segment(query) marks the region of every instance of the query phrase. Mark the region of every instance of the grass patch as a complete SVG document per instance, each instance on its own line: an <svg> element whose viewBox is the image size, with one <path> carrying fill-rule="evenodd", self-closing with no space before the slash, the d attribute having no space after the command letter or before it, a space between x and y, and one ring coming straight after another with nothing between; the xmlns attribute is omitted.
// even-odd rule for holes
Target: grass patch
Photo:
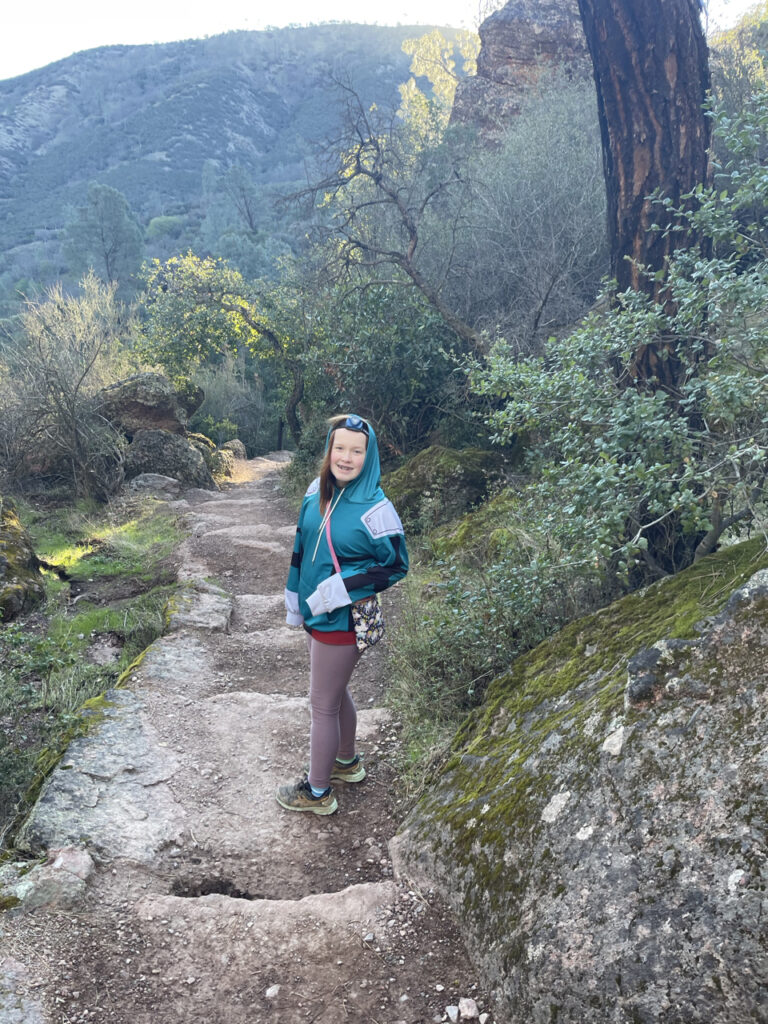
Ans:
<svg viewBox="0 0 768 1024"><path fill-rule="evenodd" d="M175 518L164 505L151 500L129 499L102 509L83 504L57 509L34 508L21 504L20 515L32 537L38 556L63 570L69 578L62 580L53 572L45 572L47 602L41 610L0 628L0 848L10 827L72 738L82 728L83 711L118 681L134 660L165 628L165 608L176 585L162 582L176 576L171 556L183 537ZM89 655L96 644L108 637L118 655L107 664L96 664ZM70 600L75 589L86 592L76 603ZM109 599L122 588L130 598Z"/></svg>
<svg viewBox="0 0 768 1024"><path fill-rule="evenodd" d="M176 516L165 504L150 498L130 498L115 502L106 509L83 501L65 510L40 510L25 506L19 511L32 538L36 553L45 561L62 569L74 580L91 580L97 578L131 577L143 581L156 580L158 566L171 556L181 538Z"/></svg>

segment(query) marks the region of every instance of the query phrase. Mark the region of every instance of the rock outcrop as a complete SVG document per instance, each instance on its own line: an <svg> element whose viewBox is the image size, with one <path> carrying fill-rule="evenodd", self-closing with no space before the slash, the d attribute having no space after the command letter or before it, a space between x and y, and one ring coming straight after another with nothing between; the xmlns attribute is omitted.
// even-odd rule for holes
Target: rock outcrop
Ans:
<svg viewBox="0 0 768 1024"><path fill-rule="evenodd" d="M768 881L768 753L768 555L762 540L724 550L675 577L573 624L519 660L489 688L485 703L458 732L447 766L409 818L395 848L401 872L438 889L463 919L470 950L495 992L508 1024L536 1024L553 1021L713 1024L766 1020L765 892Z"/></svg>
<svg viewBox="0 0 768 1024"><path fill-rule="evenodd" d="M0 623L10 621L21 612L38 604L44 597L44 587L40 571L40 563L35 554L29 536L19 521L15 505L7 498L0 496Z"/></svg>
<svg viewBox="0 0 768 1024"><path fill-rule="evenodd" d="M246 460L248 456L246 448L243 442L236 438L223 443L221 446L222 450L231 451L236 459L241 460Z"/></svg>
<svg viewBox="0 0 768 1024"><path fill-rule="evenodd" d="M125 454L125 477L127 481L141 474L159 474L177 479L186 486L212 490L217 488L201 452L184 438L165 430L153 429L151 430L139 430L135 435Z"/></svg>
<svg viewBox="0 0 768 1024"><path fill-rule="evenodd" d="M499 453L472 448L458 450L432 446L420 452L401 468L386 475L384 485L386 491L403 519L411 522L424 516L430 525L445 522L463 514L485 497L492 485L503 476L504 458Z"/></svg>
<svg viewBox="0 0 768 1024"><path fill-rule="evenodd" d="M140 430L162 430L177 434L185 434L192 398L186 394L179 396L166 376L155 373L141 373L117 382L102 390L97 397L97 402L99 413L130 440Z"/></svg>
<svg viewBox="0 0 768 1024"><path fill-rule="evenodd" d="M481 42L476 75L459 81L452 113L452 122L477 126L482 135L491 139L499 134L520 109L521 103L543 74L557 67L564 67L569 74L586 75L592 71L576 0L511 0L503 8L495 12L481 24L479 31Z"/></svg>

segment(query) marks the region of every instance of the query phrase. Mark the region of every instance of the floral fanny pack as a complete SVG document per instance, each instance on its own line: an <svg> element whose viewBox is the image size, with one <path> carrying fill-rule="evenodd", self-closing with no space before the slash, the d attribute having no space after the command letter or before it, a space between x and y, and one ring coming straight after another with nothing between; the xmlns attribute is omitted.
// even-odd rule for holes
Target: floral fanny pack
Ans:
<svg viewBox="0 0 768 1024"><path fill-rule="evenodd" d="M377 594L352 604L351 611L357 649L362 652L376 644L383 636L385 632L385 625L382 611ZM331 540L330 521L330 516L326 522L326 534L329 548L336 573L342 572Z"/></svg>

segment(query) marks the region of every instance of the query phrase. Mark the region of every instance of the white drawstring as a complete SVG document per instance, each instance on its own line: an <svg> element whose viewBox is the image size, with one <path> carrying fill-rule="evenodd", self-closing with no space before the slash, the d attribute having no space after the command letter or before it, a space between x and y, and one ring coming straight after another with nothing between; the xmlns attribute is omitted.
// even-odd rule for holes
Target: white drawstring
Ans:
<svg viewBox="0 0 768 1024"><path fill-rule="evenodd" d="M343 489L341 489L336 499L331 504L324 515L320 526L318 530L318 536L312 558L312 563L314 563L318 549L323 530L325 529L326 523L330 518L332 512L338 503L343 493Z"/></svg>

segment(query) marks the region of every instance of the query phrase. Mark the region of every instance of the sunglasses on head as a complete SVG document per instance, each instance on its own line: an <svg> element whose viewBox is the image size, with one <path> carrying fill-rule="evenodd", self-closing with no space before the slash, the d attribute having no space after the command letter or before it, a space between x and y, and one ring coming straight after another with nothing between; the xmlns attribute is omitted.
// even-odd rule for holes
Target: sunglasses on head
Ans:
<svg viewBox="0 0 768 1024"><path fill-rule="evenodd" d="M348 415L344 421L338 424L338 426L349 430L361 432L369 436L369 427L366 421L359 416L355 415Z"/></svg>

